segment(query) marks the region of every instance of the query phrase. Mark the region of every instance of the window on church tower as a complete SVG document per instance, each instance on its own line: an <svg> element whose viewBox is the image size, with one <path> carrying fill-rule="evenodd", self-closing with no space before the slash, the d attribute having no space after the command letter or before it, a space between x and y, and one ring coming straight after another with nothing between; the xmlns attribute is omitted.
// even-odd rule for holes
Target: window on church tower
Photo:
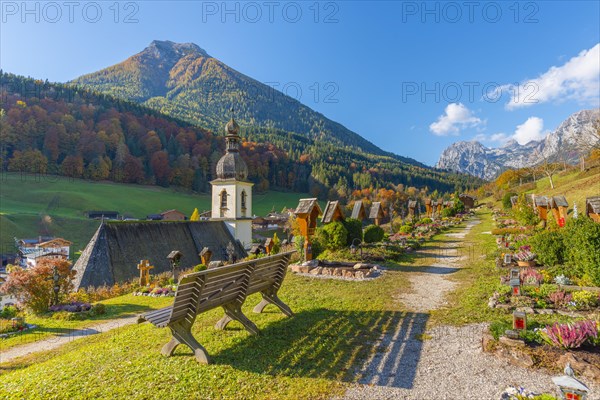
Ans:
<svg viewBox="0 0 600 400"><path fill-rule="evenodd" d="M245 190L243 190L241 194L241 206L242 216L246 217L245 216L247 207L246 203L247 197Z"/></svg>
<svg viewBox="0 0 600 400"><path fill-rule="evenodd" d="M226 190L223 190L220 194L220 208L222 209L226 209L227 207L227 194Z"/></svg>

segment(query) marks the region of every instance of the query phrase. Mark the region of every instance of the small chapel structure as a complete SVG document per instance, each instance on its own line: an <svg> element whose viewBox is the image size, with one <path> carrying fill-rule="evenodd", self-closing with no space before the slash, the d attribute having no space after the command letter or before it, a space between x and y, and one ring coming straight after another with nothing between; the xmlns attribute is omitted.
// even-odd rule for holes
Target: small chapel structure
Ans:
<svg viewBox="0 0 600 400"><path fill-rule="evenodd" d="M247 165L239 153L240 138L239 133L239 126L232 117L225 127L225 133L226 149L225 154L218 162L216 166L216 179L211 181L212 189L212 203L211 220L225 222L232 235L241 243L244 248L250 248L252 241L252 189L253 183L247 180L248 174Z"/></svg>

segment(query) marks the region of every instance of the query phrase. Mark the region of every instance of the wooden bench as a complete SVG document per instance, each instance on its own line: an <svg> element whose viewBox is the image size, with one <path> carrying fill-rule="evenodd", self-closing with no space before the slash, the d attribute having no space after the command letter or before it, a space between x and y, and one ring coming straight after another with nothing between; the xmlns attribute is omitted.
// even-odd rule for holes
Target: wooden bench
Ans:
<svg viewBox="0 0 600 400"><path fill-rule="evenodd" d="M169 327L173 338L162 348L161 353L166 356L171 356L178 344L185 344L193 351L198 362L206 364L210 363L208 354L192 335L191 328L198 314L219 307L224 308L225 316L215 325L219 329L224 329L233 319L239 322L252 334L259 334L259 329L242 312L241 307L249 295L260 292L263 300L252 310L260 314L269 303L275 305L287 316L293 316L291 309L277 297L277 293L285 276L290 258L294 251L271 256L185 275L180 279L173 305L168 307L146 313L139 316L138 323L148 321L160 328Z"/></svg>

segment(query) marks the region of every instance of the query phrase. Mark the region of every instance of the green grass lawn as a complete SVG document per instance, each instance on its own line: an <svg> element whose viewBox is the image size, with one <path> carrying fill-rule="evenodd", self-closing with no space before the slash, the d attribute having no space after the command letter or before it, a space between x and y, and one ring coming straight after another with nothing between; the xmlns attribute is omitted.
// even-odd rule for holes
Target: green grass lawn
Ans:
<svg viewBox="0 0 600 400"><path fill-rule="evenodd" d="M76 180L58 176L39 177L14 173L0 175L0 252L14 252L14 237L33 237L48 233L68 239L74 243L72 250L77 251L83 249L99 225L99 221L87 219L84 214L86 210L115 210L125 215L143 219L149 214L175 208L189 215L197 208L201 211L210 210L210 195L206 194L202 195L151 186L132 185ZM298 199L309 196L301 193L287 193L271 191L265 194L254 194L253 199L253 214L264 215L274 209L279 211L284 207L296 207Z"/></svg>
<svg viewBox="0 0 600 400"><path fill-rule="evenodd" d="M252 314L251 309L260 299L256 294L248 299L244 310L261 330L261 336L251 336L236 323L223 332L212 327L222 315L221 309L200 315L192 331L209 352L214 363L207 366L197 364L189 349L181 345L172 358L164 358L159 351L169 339L169 331L147 324L130 326L70 343L48 353L29 356L0 366L4 375L0 387L0 398L17 398L24 395L31 398L226 398L267 399L327 398L333 393L340 393L342 382L352 380L353 368L372 348L372 342L391 326L413 316L389 305L390 294L403 285L402 274L391 270L381 278L366 282L352 282L287 276L280 294L297 315L288 319L271 306L265 314Z"/></svg>
<svg viewBox="0 0 600 400"><path fill-rule="evenodd" d="M47 352L34 354L0 365L0 398L120 398L147 399L162 398L245 399L328 399L343 392L346 384L356 380L356 370L371 352L376 351L379 338L399 326L404 326L405 334L426 340L428 336L425 330L411 331L407 328L414 320L425 321L427 326L492 321L510 322L510 315L487 307L487 301L503 273L495 269L493 258L495 247L494 235L483 233L492 230L491 212L485 209L477 213L482 222L474 227L457 250L464 258L462 268L448 277L458 282L456 289L448 295L449 305L430 314L407 312L395 298L398 293L409 288L406 273L438 262L443 264L444 244L457 239L445 235L461 228L455 228L436 236L424 246L422 251L398 264L386 264L390 268L378 279L360 282L309 278L288 274L279 295L297 314L292 318L287 318L271 305L264 314L254 314L251 310L260 300L258 295L250 296L242 310L256 323L262 334L252 337L235 322L223 331L215 330L214 325L223 314L220 309L201 314L192 329L194 336L211 353L212 365L199 365L185 346L180 346L171 358L162 357L159 350L171 338L168 330L155 328L151 324L131 325L73 342ZM159 307L173 300L136 297L128 295L104 303L123 307L113 309L113 316L132 312L142 308ZM529 323L545 323L550 316L534 315Z"/></svg>
<svg viewBox="0 0 600 400"><path fill-rule="evenodd" d="M37 316L29 314L25 315L25 322L29 324L37 325L37 329L29 330L5 339L0 339L0 351L13 347L37 341L48 339L54 335L61 335L68 334L73 330L87 327L101 323L108 320L136 315L143 312L167 306L172 303L173 297L134 296L131 294L108 299L100 302L106 305L106 313L102 315L96 316L85 320L71 321L67 321L54 319L47 315Z"/></svg>

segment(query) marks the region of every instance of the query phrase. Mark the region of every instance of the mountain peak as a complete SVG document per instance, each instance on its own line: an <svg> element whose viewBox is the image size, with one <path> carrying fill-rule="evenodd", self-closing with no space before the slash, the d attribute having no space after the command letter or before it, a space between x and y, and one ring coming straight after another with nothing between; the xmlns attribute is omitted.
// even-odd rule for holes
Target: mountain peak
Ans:
<svg viewBox="0 0 600 400"><path fill-rule="evenodd" d="M156 58L176 57L180 58L189 54L197 54L206 57L210 57L204 49L193 43L177 43L167 40L163 41L159 40L153 40L148 47L143 50L142 53L152 54Z"/></svg>
<svg viewBox="0 0 600 400"><path fill-rule="evenodd" d="M455 142L443 151L436 166L440 168L467 173L489 180L494 179L499 173L508 168L521 168L537 165L545 159L555 159L563 154L567 156L566 161L573 163L578 161L580 149L576 143L597 140L597 136L593 134L595 121L600 118L600 108L591 110L582 110L571 115L553 132L544 139L538 141L534 140L522 145L512 138L501 147L488 149L476 142Z"/></svg>

